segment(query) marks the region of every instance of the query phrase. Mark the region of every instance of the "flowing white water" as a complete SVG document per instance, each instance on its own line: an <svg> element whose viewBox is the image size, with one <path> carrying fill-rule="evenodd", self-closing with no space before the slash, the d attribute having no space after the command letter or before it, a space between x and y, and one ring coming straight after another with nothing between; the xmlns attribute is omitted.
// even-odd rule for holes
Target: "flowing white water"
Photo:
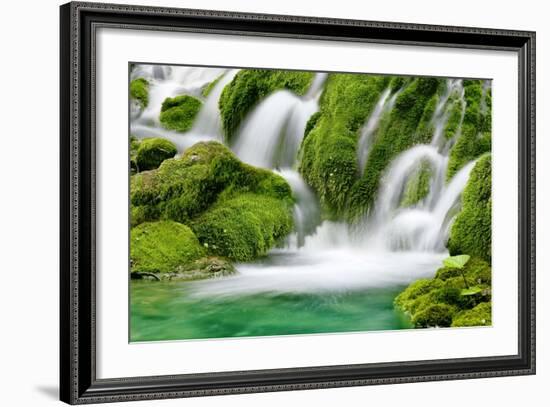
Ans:
<svg viewBox="0 0 550 407"><path fill-rule="evenodd" d="M378 102L366 123L361 130L357 150L359 168L362 175L364 172L370 148L372 144L374 135L379 126L381 120L383 116L391 111L400 92L401 91L396 91L390 98L391 88L387 88L382 94Z"/></svg>
<svg viewBox="0 0 550 407"><path fill-rule="evenodd" d="M221 128L219 111L217 104L222 91L226 84L232 80L238 71L214 68L174 67L139 65L132 73L131 78L143 77L149 81L149 104L142 112L135 104L131 106L131 112L130 133L138 138L153 137L160 137L165 138L173 142L180 153L197 142L215 139L221 140ZM162 104L166 98L185 94L204 99L201 94L203 87L220 76L223 75L205 100L192 129L184 133L164 129L160 124L159 118Z"/></svg>
<svg viewBox="0 0 550 407"><path fill-rule="evenodd" d="M304 135L305 128L308 120L318 109L318 99L327 74L323 73L317 73L310 88L303 98L287 90L281 90L273 93L259 104L240 127L234 144L232 148L243 161L253 165L268 168L280 168L291 167L295 164L297 153Z"/></svg>
<svg viewBox="0 0 550 407"><path fill-rule="evenodd" d="M377 198L369 216L360 227L352 228L345 223L322 221L319 200L297 171L297 157L307 121L319 108L318 103L327 75L317 74L308 92L302 98L286 90L276 91L259 103L243 122L236 135L232 150L245 162L277 171L291 186L295 200L294 217L295 231L285 248L274 249L266 258L254 263L236 265L239 273L234 276L193 283L196 295L236 295L263 292L310 292L352 290L406 284L419 278L432 276L447 255L445 244L453 218L459 207L461 193L465 186L474 163L466 165L449 182L445 183L449 148L455 140L445 140L443 136L449 113L449 100L457 92L463 100L461 80L449 80L432 117L434 131L430 145L416 145L405 151L392 161L385 172ZM131 116L131 133L138 137L158 136L166 138L177 144L179 153L199 141L211 139L222 140L218 102L223 89L238 72L206 68L140 66L132 73L132 77L143 76L150 80L150 105L143 111L135 111ZM185 133L165 130L157 123L161 105L165 98L183 93L199 95L202 88L221 74L225 74L205 100L193 128ZM365 168L372 139L383 117L391 112L399 91L392 94L388 88L383 94L359 134L357 158L361 169ZM402 207L403 194L410 177L424 164L432 170L428 195L412 207Z"/></svg>

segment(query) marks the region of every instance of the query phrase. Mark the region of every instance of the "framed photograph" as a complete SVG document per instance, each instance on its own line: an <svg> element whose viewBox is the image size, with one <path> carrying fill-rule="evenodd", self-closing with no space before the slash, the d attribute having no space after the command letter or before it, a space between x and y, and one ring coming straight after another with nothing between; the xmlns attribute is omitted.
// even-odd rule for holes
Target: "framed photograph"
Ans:
<svg viewBox="0 0 550 407"><path fill-rule="evenodd" d="M61 273L60 278L61 400L71 404L91 403L531 374L535 374L535 32L457 27L73 2L61 6Z"/></svg>

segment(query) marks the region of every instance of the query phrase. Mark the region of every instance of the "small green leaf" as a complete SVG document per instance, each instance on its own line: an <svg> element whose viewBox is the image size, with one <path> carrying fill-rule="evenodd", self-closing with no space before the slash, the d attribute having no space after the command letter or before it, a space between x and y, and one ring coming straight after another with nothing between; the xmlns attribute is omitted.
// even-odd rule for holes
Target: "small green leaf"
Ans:
<svg viewBox="0 0 550 407"><path fill-rule="evenodd" d="M481 292L482 290L480 287L476 286L466 289L462 289L461 291L461 295L464 296L469 296L477 294Z"/></svg>
<svg viewBox="0 0 550 407"><path fill-rule="evenodd" d="M467 262L469 261L470 257L469 255L456 255L458 256L453 256L449 257L444 260L443 261L444 266L451 268L455 268L462 269Z"/></svg>

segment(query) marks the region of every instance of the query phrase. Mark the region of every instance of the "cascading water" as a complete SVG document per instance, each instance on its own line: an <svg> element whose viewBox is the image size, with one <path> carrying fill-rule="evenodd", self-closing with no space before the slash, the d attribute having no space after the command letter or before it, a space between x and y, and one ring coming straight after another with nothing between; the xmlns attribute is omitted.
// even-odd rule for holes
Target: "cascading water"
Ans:
<svg viewBox="0 0 550 407"><path fill-rule="evenodd" d="M223 89L234 77L238 71L213 68L175 67L168 67L141 65L132 73L131 78L138 77L143 77L149 81L149 103L142 112L136 104L131 106L131 114L130 133L138 138L153 137L161 137L169 140L174 143L180 153L187 148L199 141L222 139L220 114L217 106L219 98ZM205 101L196 119L192 129L184 133L165 129L160 124L159 118L162 104L166 98L178 96L182 94L187 94ZM201 92L205 85L216 79L223 75L205 99L202 96Z"/></svg>
<svg viewBox="0 0 550 407"><path fill-rule="evenodd" d="M433 114L433 136L430 144L413 146L395 158L386 170L376 202L362 226L353 228L344 223L321 221L319 200L297 171L297 157L307 121L319 108L318 102L327 74L317 74L308 92L301 97L287 90L277 91L265 98L244 120L237 132L231 147L240 159L250 164L275 170L289 182L296 201L294 212L295 233L285 247L272 250L267 258L251 263L237 265L238 273L232 276L189 284L195 296L208 296L214 294L218 297L262 293L312 293L320 291L342 291L401 286L416 279L431 276L447 255L444 245L463 189L474 164L470 163L459 171L450 181L446 182L448 152L454 140L446 140L443 136L448 116L447 105L450 98L458 94L463 102L462 81L450 80ZM131 132L138 137L158 136L168 138L176 144L180 152L198 141L211 139L222 140L218 100L225 85L231 81L238 70L219 70L182 68L160 69L142 67L134 76L144 76L151 81L149 107L131 116ZM202 87L222 74L224 75L207 97L192 129L184 134L160 128L158 117L163 99L184 93L199 95ZM371 143L382 118L390 113L399 94L388 89L381 96L375 108L361 129L358 142L358 161L362 172L365 168ZM405 187L410 177L422 165L428 165L431 171L429 194L413 206L403 207L401 203Z"/></svg>

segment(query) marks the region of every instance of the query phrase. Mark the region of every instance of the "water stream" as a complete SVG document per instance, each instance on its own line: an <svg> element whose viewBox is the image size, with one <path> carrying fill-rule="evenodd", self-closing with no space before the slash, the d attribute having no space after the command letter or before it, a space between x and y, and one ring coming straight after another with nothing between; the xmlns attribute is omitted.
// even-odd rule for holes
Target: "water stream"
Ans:
<svg viewBox="0 0 550 407"><path fill-rule="evenodd" d="M307 121L319 108L318 103L327 75L318 72L307 94L300 96L286 90L277 91L265 98L243 121L230 147L244 162L276 171L288 181L296 200L294 211L295 232L288 238L285 247L273 249L267 257L251 263L237 264L238 273L234 276L188 283L132 284L132 299L131 340L179 339L392 329L409 327L407 320L394 309L392 304L396 294L415 279L432 276L448 254L445 248L450 226L474 163L467 164L449 182L445 182L449 150L454 140L445 140L443 135L448 116L445 104L455 91L463 98L461 81L449 80L436 108L432 120L434 131L431 143L411 147L395 158L386 171L374 207L359 227L350 227L346 224L321 220L318 198L298 172L298 153ZM204 68L141 68L134 76L145 76L151 80L150 105L143 111L132 111L130 131L138 137L158 136L167 138L176 144L180 153L194 143L203 140L223 140L217 101L224 87L239 71ZM157 121L163 99L183 93L199 95L203 86L220 75L224 75L206 99L193 128L184 134L163 129ZM358 161L362 173L368 159L368 153L381 119L390 113L400 91L392 92L387 88L361 129L358 140ZM406 183L415 170L427 163L431 170L429 194L413 206L405 207L401 204Z"/></svg>

